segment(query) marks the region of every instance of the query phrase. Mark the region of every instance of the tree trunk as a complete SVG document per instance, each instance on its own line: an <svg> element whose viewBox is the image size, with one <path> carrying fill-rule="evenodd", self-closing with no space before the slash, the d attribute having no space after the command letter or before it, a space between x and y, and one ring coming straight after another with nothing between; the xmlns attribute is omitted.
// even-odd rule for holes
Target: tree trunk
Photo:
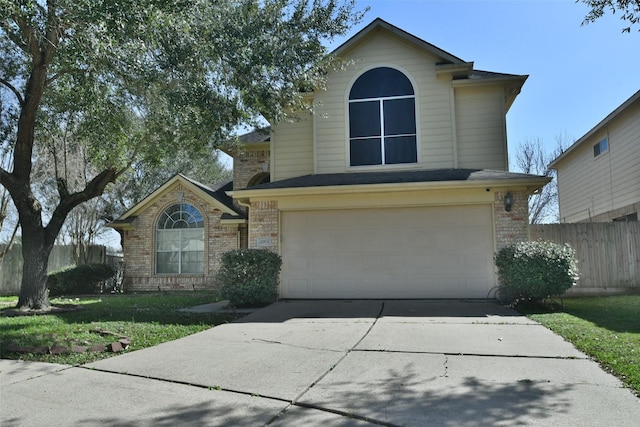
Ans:
<svg viewBox="0 0 640 427"><path fill-rule="evenodd" d="M23 233L22 240L23 268L23 274L19 299L17 308L27 310L46 310L50 308L47 285L47 270L49 257L54 245L45 243L45 231L37 232Z"/></svg>

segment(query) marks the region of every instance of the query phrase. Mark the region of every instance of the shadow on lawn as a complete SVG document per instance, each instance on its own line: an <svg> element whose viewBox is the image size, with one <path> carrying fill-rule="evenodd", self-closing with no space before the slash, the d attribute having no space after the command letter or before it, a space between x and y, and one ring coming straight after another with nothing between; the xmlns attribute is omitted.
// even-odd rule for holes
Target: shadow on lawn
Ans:
<svg viewBox="0 0 640 427"><path fill-rule="evenodd" d="M524 314L540 314L565 313L592 323L597 326L613 332L624 333L640 333L640 295L628 295L627 296L595 297L567 298L561 300L554 300L543 304L539 303L521 304L517 307L518 311Z"/></svg>

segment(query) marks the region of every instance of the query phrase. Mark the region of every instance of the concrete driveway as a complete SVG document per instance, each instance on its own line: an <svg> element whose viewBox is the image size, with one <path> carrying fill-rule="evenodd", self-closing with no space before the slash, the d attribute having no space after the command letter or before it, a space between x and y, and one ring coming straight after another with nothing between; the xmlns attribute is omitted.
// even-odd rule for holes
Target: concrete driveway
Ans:
<svg viewBox="0 0 640 427"><path fill-rule="evenodd" d="M344 426L386 425L395 426L501 426L524 425L635 426L640 418L640 401L617 381L556 334L508 309L491 303L472 301L367 301L281 301L235 322L164 344L79 367L0 360L0 419L2 426L71 425L149 426L199 425Z"/></svg>

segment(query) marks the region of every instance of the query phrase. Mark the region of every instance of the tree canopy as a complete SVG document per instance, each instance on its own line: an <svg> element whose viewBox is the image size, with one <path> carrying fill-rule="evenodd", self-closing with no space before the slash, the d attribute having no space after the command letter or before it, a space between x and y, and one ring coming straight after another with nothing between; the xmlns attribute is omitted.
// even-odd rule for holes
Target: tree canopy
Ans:
<svg viewBox="0 0 640 427"><path fill-rule="evenodd" d="M24 267L19 307L46 308L49 304L46 292L46 260L70 210L100 194L133 164L157 165L181 150L213 149L228 139L236 125L256 123L261 116L276 121L286 117L286 111L304 106L303 92L324 86L326 71L332 65L323 42L344 33L363 16L354 10L354 1L320 0L138 0L134 2L111 0L0 0L0 149L12 157L0 167L0 183L8 191L17 210L23 234ZM82 146L92 166L90 176L75 185L64 174L55 176L59 202L46 216L38 199L32 172L46 145L62 140Z"/></svg>
<svg viewBox="0 0 640 427"><path fill-rule="evenodd" d="M583 24L586 24L594 22L603 16L608 10L613 14L619 12L621 20L627 22L630 26L623 27L621 31L631 33L631 26L640 24L640 0L575 0L586 4L591 9L584 19Z"/></svg>

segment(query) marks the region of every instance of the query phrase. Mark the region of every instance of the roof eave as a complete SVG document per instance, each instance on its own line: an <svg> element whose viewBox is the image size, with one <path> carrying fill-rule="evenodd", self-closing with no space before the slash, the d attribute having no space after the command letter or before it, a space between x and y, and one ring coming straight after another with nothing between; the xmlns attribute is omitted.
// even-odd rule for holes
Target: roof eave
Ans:
<svg viewBox="0 0 640 427"><path fill-rule="evenodd" d="M638 91L596 125L584 135L576 141L567 149L549 164L549 168L556 169L559 163L560 163L569 155L595 134L625 111L636 102L640 101L640 89Z"/></svg>
<svg viewBox="0 0 640 427"><path fill-rule="evenodd" d="M181 174L177 174L153 192L131 208L121 216L119 217L117 221L122 221L130 217L143 210L152 203L172 186L177 182L179 182L191 191L206 200L211 200L213 205L214 205L223 212L233 215L239 215L236 211L231 208L203 190Z"/></svg>
<svg viewBox="0 0 640 427"><path fill-rule="evenodd" d="M495 85L501 85L508 89L505 93L505 105L507 113L518 95L519 95L524 84L529 76L527 75L510 75L506 76L502 75L498 77L487 77L472 79L460 79L452 80L452 87L471 87Z"/></svg>
<svg viewBox="0 0 640 427"><path fill-rule="evenodd" d="M448 62L455 64L466 63L463 60L405 31L389 23L380 18L377 18L338 47L332 51L332 55L338 56L367 36L369 33L377 28L383 28L393 33L399 37L408 41L426 50Z"/></svg>
<svg viewBox="0 0 640 427"><path fill-rule="evenodd" d="M524 191L533 193L552 180L547 177L530 177L526 178L493 179L481 180L475 180L414 182L369 184L323 186L295 187L254 190L250 189L230 191L226 193L237 200L245 201L254 198L264 198L289 196L342 194L357 193L369 193L391 191L408 191L431 190L490 188L510 189L514 191Z"/></svg>

